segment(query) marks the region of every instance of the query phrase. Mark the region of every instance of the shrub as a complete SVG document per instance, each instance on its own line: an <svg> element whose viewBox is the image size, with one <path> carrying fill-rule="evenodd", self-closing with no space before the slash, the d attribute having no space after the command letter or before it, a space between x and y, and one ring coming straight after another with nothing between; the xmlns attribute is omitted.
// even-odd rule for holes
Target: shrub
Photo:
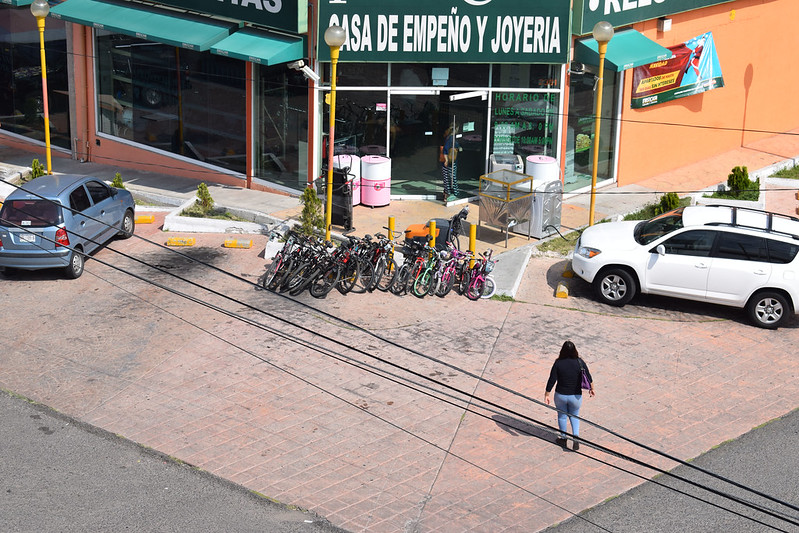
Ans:
<svg viewBox="0 0 799 533"><path fill-rule="evenodd" d="M322 203L313 187L306 187L304 190L300 200L303 205L302 211L300 215L300 232L305 235L312 235L318 230L324 230L324 225L325 221L322 208Z"/></svg>
<svg viewBox="0 0 799 533"><path fill-rule="evenodd" d="M123 181L119 172L117 172L114 177L111 186L117 188L122 189L126 189L125 188Z"/></svg>
<svg viewBox="0 0 799 533"><path fill-rule="evenodd" d="M46 175L47 171L44 166L40 163L38 159L32 159L30 179L34 179L38 177Z"/></svg>
<svg viewBox="0 0 799 533"><path fill-rule="evenodd" d="M212 207L213 209L214 202L206 184L202 182L198 185L197 198L197 202L200 206L206 213L211 211Z"/></svg>
<svg viewBox="0 0 799 533"><path fill-rule="evenodd" d="M660 199L659 204L657 204L654 211L656 215L668 212L678 208L680 205L680 200L677 194L673 192L670 192L663 195Z"/></svg>
<svg viewBox="0 0 799 533"><path fill-rule="evenodd" d="M748 169L745 165L744 167L736 166L728 176L727 184L728 188L734 195L739 196L744 191L751 189L753 185L749 178Z"/></svg>

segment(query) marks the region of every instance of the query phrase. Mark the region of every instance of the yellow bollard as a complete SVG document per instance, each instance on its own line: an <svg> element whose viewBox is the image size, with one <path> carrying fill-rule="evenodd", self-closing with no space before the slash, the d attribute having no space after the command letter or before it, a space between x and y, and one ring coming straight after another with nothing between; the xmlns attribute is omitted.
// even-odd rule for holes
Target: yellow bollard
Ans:
<svg viewBox="0 0 799 533"><path fill-rule="evenodd" d="M471 223L469 233L469 250L472 254L472 258L476 256L476 237L477 227ZM474 268L474 258L470 262L470 268Z"/></svg>
<svg viewBox="0 0 799 533"><path fill-rule="evenodd" d="M147 215L141 214L143 215L136 215L135 218L135 223L138 224L144 224L153 223L154 219L154 215Z"/></svg>
<svg viewBox="0 0 799 533"><path fill-rule="evenodd" d="M396 217L390 216L388 218L388 229L389 233L388 238L391 240L395 239L394 238L395 218Z"/></svg>
<svg viewBox="0 0 799 533"><path fill-rule="evenodd" d="M251 239L247 240L243 239L226 239L223 244L224 247L229 248L251 248L253 243Z"/></svg>
<svg viewBox="0 0 799 533"><path fill-rule="evenodd" d="M556 293L556 297L559 298L567 298L568 296L568 287L565 283L559 282L557 288Z"/></svg>
<svg viewBox="0 0 799 533"><path fill-rule="evenodd" d="M436 224L435 220L430 220L429 223L429 234L431 238L430 245L434 248L435 248L436 242Z"/></svg>
<svg viewBox="0 0 799 533"><path fill-rule="evenodd" d="M193 246L195 243L195 238L191 237L171 237L167 239L166 246Z"/></svg>

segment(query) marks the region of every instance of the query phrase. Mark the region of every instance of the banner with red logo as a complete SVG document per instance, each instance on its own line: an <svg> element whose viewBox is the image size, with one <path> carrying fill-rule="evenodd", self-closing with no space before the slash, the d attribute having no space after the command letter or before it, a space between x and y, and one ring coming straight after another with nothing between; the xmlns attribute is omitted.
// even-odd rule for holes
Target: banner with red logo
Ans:
<svg viewBox="0 0 799 533"><path fill-rule="evenodd" d="M684 43L669 48L672 52L672 58L633 69L633 82L631 104L631 108L642 108L701 93L724 86L721 69L711 32L707 32Z"/></svg>

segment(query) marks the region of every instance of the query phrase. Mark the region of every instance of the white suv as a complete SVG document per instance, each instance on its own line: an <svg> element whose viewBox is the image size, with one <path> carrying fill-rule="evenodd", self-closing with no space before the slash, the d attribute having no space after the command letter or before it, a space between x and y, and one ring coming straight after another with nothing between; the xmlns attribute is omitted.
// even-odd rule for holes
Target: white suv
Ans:
<svg viewBox="0 0 799 533"><path fill-rule="evenodd" d="M684 207L658 216L648 221L625 221L598 224L587 228L577 241L572 260L573 272L593 285L597 299L609 305L624 306L639 292L721 304L745 309L751 321L757 326L772 329L784 326L799 304L799 218L746 208L714 205Z"/></svg>

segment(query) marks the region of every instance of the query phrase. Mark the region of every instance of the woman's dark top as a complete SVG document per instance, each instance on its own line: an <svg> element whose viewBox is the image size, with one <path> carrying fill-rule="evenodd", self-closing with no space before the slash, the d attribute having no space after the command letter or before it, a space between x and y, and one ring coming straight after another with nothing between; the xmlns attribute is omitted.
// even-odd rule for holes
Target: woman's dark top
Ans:
<svg viewBox="0 0 799 533"><path fill-rule="evenodd" d="M553 365L550 374L546 387L547 392L551 391L556 382L555 392L564 395L582 395L581 382L580 360L568 358L566 359L557 359ZM583 361L589 381L593 381L587 366Z"/></svg>

